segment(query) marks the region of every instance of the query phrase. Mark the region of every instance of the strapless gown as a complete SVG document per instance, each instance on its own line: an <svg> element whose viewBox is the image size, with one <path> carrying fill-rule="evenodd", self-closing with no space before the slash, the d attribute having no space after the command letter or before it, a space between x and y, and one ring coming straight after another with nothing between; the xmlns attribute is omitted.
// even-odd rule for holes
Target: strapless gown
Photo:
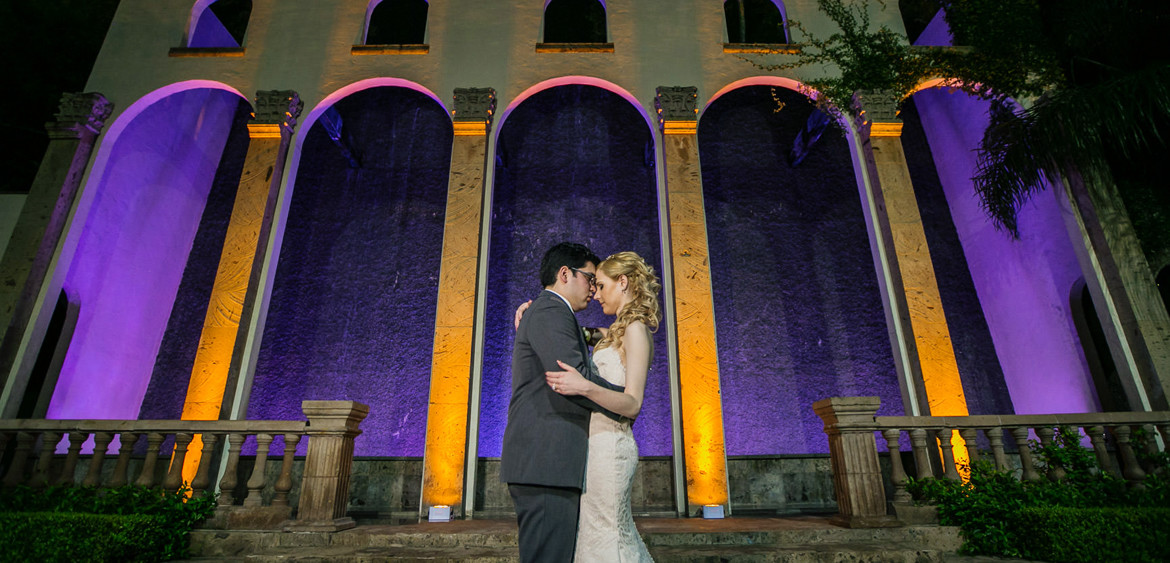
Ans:
<svg viewBox="0 0 1170 563"><path fill-rule="evenodd" d="M575 557L576 563L599 562L652 562L651 557L634 524L631 506L631 493L634 475L638 460L638 449L629 423L619 423L600 413L591 414L585 489L580 500L580 515ZM603 348L592 356L600 376L617 385L625 385L625 369L621 362L619 353L614 348Z"/></svg>

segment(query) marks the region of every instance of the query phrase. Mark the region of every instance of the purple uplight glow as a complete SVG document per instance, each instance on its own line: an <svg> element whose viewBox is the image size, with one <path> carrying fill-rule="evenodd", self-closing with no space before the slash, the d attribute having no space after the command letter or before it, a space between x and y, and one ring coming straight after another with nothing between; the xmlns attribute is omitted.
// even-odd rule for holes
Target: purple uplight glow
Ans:
<svg viewBox="0 0 1170 563"><path fill-rule="evenodd" d="M492 226L486 307L483 377L478 456L499 457L510 392L510 363L513 334L512 319L516 306L540 292L538 265L546 249L564 240L584 243L601 257L622 250L638 251L659 273L662 267L658 222L654 143L645 115L626 93L596 86L598 81L567 79L545 83L546 89L525 92L523 102L509 107L499 128L493 193ZM641 455L671 455L670 401L665 329L655 333L655 357L650 368L642 411L633 428ZM594 303L578 316L584 326L608 326L612 321Z"/></svg>
<svg viewBox="0 0 1170 563"><path fill-rule="evenodd" d="M1006 231L997 230L980 205L970 180L975 172L975 153L988 120L987 103L962 93L935 88L918 92L914 97L946 197L988 325L1016 414L1098 411L1092 380L1074 326L1069 300L1081 272L1056 198L1063 195L1050 189L1037 195L1019 211L1020 239L1014 241Z"/></svg>
<svg viewBox="0 0 1170 563"><path fill-rule="evenodd" d="M791 168L785 161L798 131L803 128L813 108L808 99L778 83L747 86L726 92L708 107L699 124L699 140L712 275L727 455L823 454L828 448L821 421L812 410L812 402L832 396L880 396L882 415L902 414L902 404L863 213L846 141L837 129L827 129L801 165Z"/></svg>
<svg viewBox="0 0 1170 563"><path fill-rule="evenodd" d="M313 121L328 106L315 108L306 124L274 285L247 411L248 419L302 420L301 400L355 400L371 407L355 445L356 456L422 456L423 450L452 133L450 116L431 94L404 87L366 85L351 87L352 92L333 103L342 119L342 136L362 165L353 169L319 121Z"/></svg>
<svg viewBox="0 0 1170 563"><path fill-rule="evenodd" d="M79 316L46 417L56 419L137 419L177 290L220 158L241 97L224 89L175 85L144 98L128 109L111 128L98 157L86 189L92 199L69 235L76 238L76 246L62 287L80 303Z"/></svg>

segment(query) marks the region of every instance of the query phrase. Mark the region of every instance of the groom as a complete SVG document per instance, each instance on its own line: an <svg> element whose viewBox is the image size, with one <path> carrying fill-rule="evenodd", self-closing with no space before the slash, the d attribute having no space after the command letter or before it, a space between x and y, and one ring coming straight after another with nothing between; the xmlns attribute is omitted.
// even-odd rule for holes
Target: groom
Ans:
<svg viewBox="0 0 1170 563"><path fill-rule="evenodd" d="M610 389L623 390L599 377L589 358L583 334L574 313L583 310L592 298L598 257L582 244L561 243L548 250L541 263L540 276L544 289L524 314L516 333L512 361L512 391L501 456L500 479L507 484L517 513L521 562L572 562L575 548L580 497L584 483L590 414L595 410L620 419L583 397L558 395L546 382L545 371L560 371L557 359L573 366L589 380Z"/></svg>

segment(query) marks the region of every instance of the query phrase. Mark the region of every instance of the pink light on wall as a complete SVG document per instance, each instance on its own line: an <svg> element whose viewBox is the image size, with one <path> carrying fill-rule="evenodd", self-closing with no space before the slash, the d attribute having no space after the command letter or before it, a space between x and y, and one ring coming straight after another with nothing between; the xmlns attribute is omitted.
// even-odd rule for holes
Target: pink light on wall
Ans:
<svg viewBox="0 0 1170 563"><path fill-rule="evenodd" d="M221 85L185 82L152 93L130 106L110 129L97 158L69 238L75 243L62 286L81 303L78 320L46 418L136 418L144 395L186 261L240 96Z"/></svg>

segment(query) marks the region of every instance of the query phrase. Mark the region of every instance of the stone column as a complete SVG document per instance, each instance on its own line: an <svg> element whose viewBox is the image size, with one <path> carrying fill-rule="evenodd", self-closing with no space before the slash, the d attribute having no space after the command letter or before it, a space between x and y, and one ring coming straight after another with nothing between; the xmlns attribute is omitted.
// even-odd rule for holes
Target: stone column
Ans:
<svg viewBox="0 0 1170 563"><path fill-rule="evenodd" d="M442 505L449 507L453 516L461 516L468 435L468 419L476 294L482 221L487 143L495 106L495 92L490 88L459 88L454 91L454 128L438 293L428 409L420 516L425 518L431 507Z"/></svg>
<svg viewBox="0 0 1170 563"><path fill-rule="evenodd" d="M1111 351L1133 410L1167 410L1170 390L1170 317L1162 301L1154 276L1115 185L1108 176L1093 181L1080 177L1064 178L1064 195L1060 199L1082 270L1093 296L1099 319L1113 330L1106 330Z"/></svg>
<svg viewBox="0 0 1170 563"><path fill-rule="evenodd" d="M946 416L963 416L969 414L930 253L900 139L902 124L896 116L896 100L889 92L860 93L863 112L860 128L868 166L875 172L875 194L884 205L879 205L877 230L892 241L897 263L896 268L900 278L918 358L926 404L918 403L923 415Z"/></svg>
<svg viewBox="0 0 1170 563"><path fill-rule="evenodd" d="M113 109L113 104L99 93L67 93L62 95L55 120L45 125L50 142L17 221L13 234L0 261L0 388L5 385L37 299L95 145L96 140ZM54 295L48 304L57 301Z"/></svg>
<svg viewBox="0 0 1170 563"><path fill-rule="evenodd" d="M833 519L835 523L853 528L887 527L899 525L895 519L887 515L886 498L874 435L875 427L875 415L880 405L879 397L835 397L818 401L812 406L824 423L824 429L829 441L834 486L839 512Z"/></svg>
<svg viewBox="0 0 1170 563"><path fill-rule="evenodd" d="M242 346L240 335L241 319L253 298L275 207L292 133L303 105L296 93L291 91L263 91L257 93L253 123L248 124L250 141L209 302L182 412L182 420L218 420L233 364L238 373L238 351ZM198 469L202 442L197 435L184 462L183 481L190 482Z"/></svg>
<svg viewBox="0 0 1170 563"><path fill-rule="evenodd" d="M671 254L665 267L671 268L674 287L673 296L677 322L680 402L684 451L674 453L685 457L688 514L693 515L706 505L721 505L730 514L725 444L708 247L697 138L697 87L658 87L655 103L662 132Z"/></svg>
<svg viewBox="0 0 1170 563"><path fill-rule="evenodd" d="M309 438L296 519L285 527L285 531L338 531L354 527L354 520L346 516L355 437L361 434L359 426L368 414L368 406L352 401L302 401L302 409L308 419L306 433Z"/></svg>

